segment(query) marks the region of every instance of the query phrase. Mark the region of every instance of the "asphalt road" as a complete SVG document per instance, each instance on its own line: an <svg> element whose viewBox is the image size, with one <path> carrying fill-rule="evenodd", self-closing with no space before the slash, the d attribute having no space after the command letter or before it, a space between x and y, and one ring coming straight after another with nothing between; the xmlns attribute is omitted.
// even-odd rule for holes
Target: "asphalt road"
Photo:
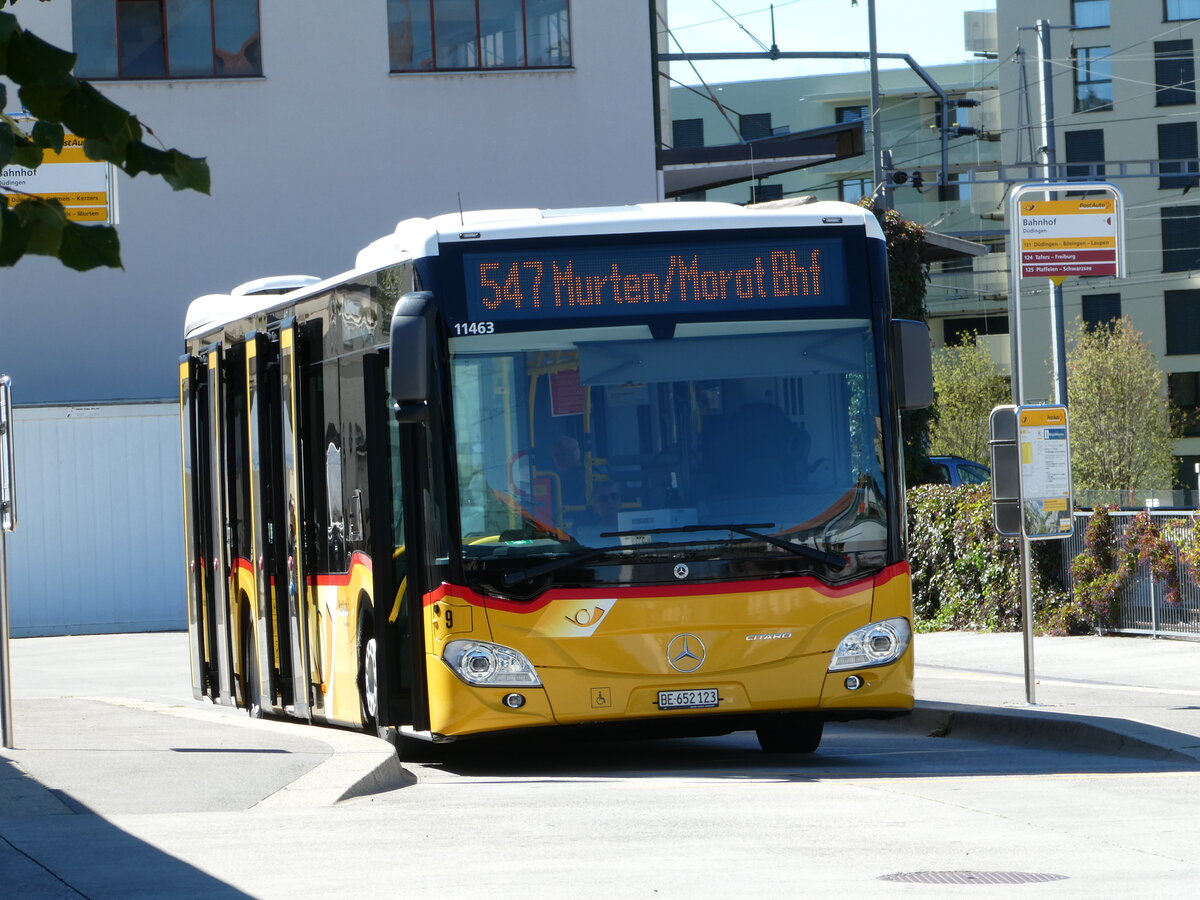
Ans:
<svg viewBox="0 0 1200 900"><path fill-rule="evenodd" d="M820 751L808 756L766 756L750 733L692 740L463 744L432 761L406 765L405 787L334 803L279 787L297 770L323 770L338 732L280 722L252 722L234 711L198 704L171 685L148 686L145 677L97 674L97 683L116 693L143 687L151 699L176 696L173 708L112 704L46 687L19 697L17 727L27 748L11 754L9 787L28 788L28 802L0 810L0 897L140 898L185 897L327 898L366 894L398 897L463 894L521 898L797 896L878 897L1030 896L1075 898L1191 896L1200 875L1200 842L1196 838L1200 762L1178 754L1164 759L1086 752L930 735L895 723L830 725ZM49 655L40 659L46 679L60 678ZM906 883L898 878L959 881L963 884ZM101 659L83 656L84 669L101 666ZM988 692L1007 681L977 681ZM89 718L104 718L105 728L89 728ZM120 639L123 652L138 643Z"/></svg>

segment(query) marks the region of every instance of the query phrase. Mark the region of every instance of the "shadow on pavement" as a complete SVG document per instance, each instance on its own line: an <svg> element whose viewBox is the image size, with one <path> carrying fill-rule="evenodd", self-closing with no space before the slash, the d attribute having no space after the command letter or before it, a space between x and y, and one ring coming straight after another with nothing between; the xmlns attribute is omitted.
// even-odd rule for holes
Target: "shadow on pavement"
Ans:
<svg viewBox="0 0 1200 900"><path fill-rule="evenodd" d="M1010 741L987 738L983 731L962 729L951 738L915 730L892 722L828 724L820 750L811 754L768 754L761 751L753 733L743 732L717 737L643 740L598 738L594 735L490 738L432 746L418 760L427 768L457 775L529 778L685 777L690 774L704 778L808 780L845 778L946 777L953 776L1156 772L1200 770L1200 761L1090 751L1086 746L1023 746L1016 753Z"/></svg>
<svg viewBox="0 0 1200 900"><path fill-rule="evenodd" d="M216 878L140 840L94 812L64 792L50 789L33 779L10 760L0 756L0 895L24 898L147 898L201 896L208 898L239 898L249 896Z"/></svg>

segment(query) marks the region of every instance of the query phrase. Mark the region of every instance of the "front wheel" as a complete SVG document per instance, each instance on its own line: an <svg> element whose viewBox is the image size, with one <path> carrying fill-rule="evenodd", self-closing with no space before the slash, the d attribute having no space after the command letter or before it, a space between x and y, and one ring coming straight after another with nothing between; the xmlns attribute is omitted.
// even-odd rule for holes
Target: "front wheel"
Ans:
<svg viewBox="0 0 1200 900"><path fill-rule="evenodd" d="M768 753L790 753L799 754L812 753L819 747L823 734L824 720L814 716L796 716L783 718L777 722L755 730L761 750Z"/></svg>

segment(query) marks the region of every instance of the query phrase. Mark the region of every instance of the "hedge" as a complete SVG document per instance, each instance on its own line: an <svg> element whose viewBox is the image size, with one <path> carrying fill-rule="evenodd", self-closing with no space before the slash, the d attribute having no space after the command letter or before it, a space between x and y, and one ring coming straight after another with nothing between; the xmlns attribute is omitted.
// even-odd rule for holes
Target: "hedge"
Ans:
<svg viewBox="0 0 1200 900"><path fill-rule="evenodd" d="M1017 631L1021 629L1021 585L1019 541L997 535L992 524L992 505L989 485L952 486L932 484L914 487L908 491L909 558L912 571L915 627L918 631L961 630ZM1055 574L1059 569L1059 542L1034 542L1032 571L1035 629L1062 634L1089 628L1075 612L1070 598Z"/></svg>

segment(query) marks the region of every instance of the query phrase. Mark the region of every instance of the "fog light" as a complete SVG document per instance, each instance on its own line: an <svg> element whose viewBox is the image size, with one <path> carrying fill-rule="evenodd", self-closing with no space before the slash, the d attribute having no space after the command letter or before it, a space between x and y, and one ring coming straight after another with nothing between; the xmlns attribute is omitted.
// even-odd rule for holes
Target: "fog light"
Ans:
<svg viewBox="0 0 1200 900"><path fill-rule="evenodd" d="M846 678L844 684L847 690L851 691L855 691L862 687L864 683L863 679L859 676L855 675L851 675Z"/></svg>
<svg viewBox="0 0 1200 900"><path fill-rule="evenodd" d="M504 695L502 702L508 707L512 709L519 709L525 705L526 701L524 696L515 692Z"/></svg>

